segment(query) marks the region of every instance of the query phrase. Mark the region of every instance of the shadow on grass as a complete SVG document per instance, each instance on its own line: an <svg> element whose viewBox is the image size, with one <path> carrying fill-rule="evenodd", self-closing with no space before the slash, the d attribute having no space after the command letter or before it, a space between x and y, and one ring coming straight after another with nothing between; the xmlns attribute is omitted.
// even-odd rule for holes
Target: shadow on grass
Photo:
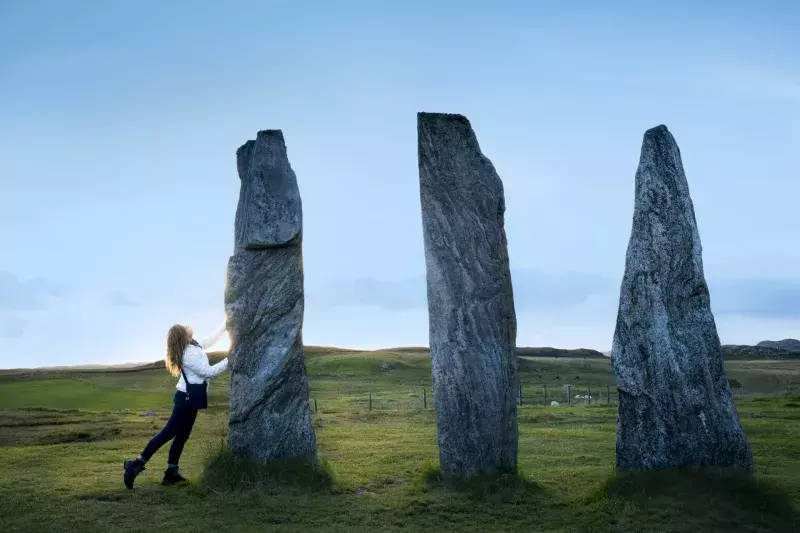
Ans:
<svg viewBox="0 0 800 533"><path fill-rule="evenodd" d="M428 490L448 490L461 493L473 499L490 502L517 503L530 502L532 498L542 497L543 491L541 486L521 473L511 471L477 476L470 478L452 478L444 476L439 468L432 464L425 467L422 474L423 486Z"/></svg>
<svg viewBox="0 0 800 533"><path fill-rule="evenodd" d="M794 531L800 524L800 513L794 508L788 495L775 486L737 470L713 468L688 468L643 472L619 470L608 479L593 499L631 502L643 509L649 509L659 513L669 510L686 518L693 517L709 523L728 524L732 531L738 525L759 524L771 531Z"/></svg>
<svg viewBox="0 0 800 533"><path fill-rule="evenodd" d="M201 488L220 494L241 491L256 491L267 494L284 494L288 492L301 493L328 491L335 488L334 479L326 462L317 458L300 457L280 459L269 462L261 462L239 457L226 450L223 442L216 451L207 458L201 481Z"/></svg>

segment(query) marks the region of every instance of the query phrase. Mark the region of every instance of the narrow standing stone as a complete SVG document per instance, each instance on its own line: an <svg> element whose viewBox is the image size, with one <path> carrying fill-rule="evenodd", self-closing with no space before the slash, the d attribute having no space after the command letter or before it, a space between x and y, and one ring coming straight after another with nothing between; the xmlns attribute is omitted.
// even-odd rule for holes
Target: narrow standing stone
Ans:
<svg viewBox="0 0 800 533"><path fill-rule="evenodd" d="M241 185L235 225L235 250L229 261L225 299L228 329L231 339L229 366L231 373L228 448L237 455L263 461L287 457L315 455L316 449L315 435L311 425L302 336L304 308L302 248L302 208L296 177L289 163L282 133L278 130L259 131L256 140L245 143L237 152L237 164Z"/></svg>
<svg viewBox="0 0 800 533"><path fill-rule="evenodd" d="M441 472L448 477L466 477L516 470L518 442L516 411L517 398L516 323L504 221L505 207L503 185L492 164L482 153L469 121L461 115L418 113L418 150L421 200L427 275L429 329Z"/></svg>
<svg viewBox="0 0 800 533"><path fill-rule="evenodd" d="M616 453L617 467L638 470L662 469L689 466L714 466L752 469L751 449L742 429L723 368L723 358L703 271L701 245L693 207L677 143L663 124L645 133L636 180L635 206L612 352L612 361L619 389Z"/></svg>

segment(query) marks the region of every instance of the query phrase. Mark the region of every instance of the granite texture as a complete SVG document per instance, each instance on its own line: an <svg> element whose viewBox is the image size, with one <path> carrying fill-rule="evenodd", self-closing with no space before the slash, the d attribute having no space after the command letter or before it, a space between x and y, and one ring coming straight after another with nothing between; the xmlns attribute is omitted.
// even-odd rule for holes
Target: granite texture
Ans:
<svg viewBox="0 0 800 533"><path fill-rule="evenodd" d="M616 451L617 467L626 469L645 470L692 466L714 466L752 470L752 452L742 429L723 368L722 350L710 306L709 292L703 273L701 245L692 202L678 146L666 126L659 126L645 132L636 180L635 205L612 351L612 362L619 390Z"/></svg>
<svg viewBox="0 0 800 533"><path fill-rule="evenodd" d="M302 233L302 206L296 176L289 163L283 135L280 130L264 130L258 132L256 140L247 142L237 150L237 170L242 183L235 224L235 248L254 250L284 246L300 240Z"/></svg>
<svg viewBox="0 0 800 533"><path fill-rule="evenodd" d="M516 354L516 323L504 221L505 207L503 185L492 164L481 152L475 135L467 119L459 115L418 113L418 147L420 190L427 275L429 329L441 472L444 476L463 478L516 470L518 441L516 407L518 398Z"/></svg>
<svg viewBox="0 0 800 533"><path fill-rule="evenodd" d="M304 308L302 244L302 208L295 175L291 168L281 131L259 131L256 141L249 141L237 151L237 165L241 182L240 197L236 215L234 255L229 259L225 297L228 330L231 340L229 367L231 374L228 449L237 455L263 461L286 457L313 456L316 451L315 435L311 425L302 336Z"/></svg>

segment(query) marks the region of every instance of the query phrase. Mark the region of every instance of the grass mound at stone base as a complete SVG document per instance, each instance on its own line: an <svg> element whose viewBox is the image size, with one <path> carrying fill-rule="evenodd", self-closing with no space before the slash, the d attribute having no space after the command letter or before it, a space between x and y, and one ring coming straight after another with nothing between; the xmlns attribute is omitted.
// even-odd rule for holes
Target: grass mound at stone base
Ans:
<svg viewBox="0 0 800 533"><path fill-rule="evenodd" d="M325 461L315 457L300 457L274 460L269 462L260 462L236 456L222 444L217 451L208 457L202 476L201 485L204 489L219 493L225 493L233 491L255 491L267 493L306 492L328 491L335 488L334 480Z"/></svg>

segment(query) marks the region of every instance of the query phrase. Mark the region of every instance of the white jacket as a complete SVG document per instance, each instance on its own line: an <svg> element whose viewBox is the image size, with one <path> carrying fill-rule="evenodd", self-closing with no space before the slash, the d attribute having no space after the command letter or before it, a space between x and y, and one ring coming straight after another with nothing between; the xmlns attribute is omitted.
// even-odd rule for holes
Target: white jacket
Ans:
<svg viewBox="0 0 800 533"><path fill-rule="evenodd" d="M227 357L215 365L210 365L205 349L209 348L219 340L226 330L224 323L222 328L213 336L203 340L200 347L191 344L186 347L182 359L182 367L183 371L175 388L186 393L186 385L183 376L184 372L190 384L200 384L219 375L227 369L228 363Z"/></svg>

